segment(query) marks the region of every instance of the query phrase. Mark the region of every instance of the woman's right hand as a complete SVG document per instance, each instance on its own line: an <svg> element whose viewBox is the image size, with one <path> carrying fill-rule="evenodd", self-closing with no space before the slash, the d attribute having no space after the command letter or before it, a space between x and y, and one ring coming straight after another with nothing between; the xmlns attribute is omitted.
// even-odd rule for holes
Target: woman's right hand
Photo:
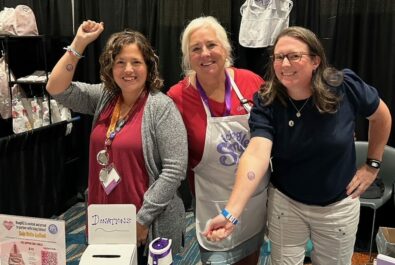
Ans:
<svg viewBox="0 0 395 265"><path fill-rule="evenodd" d="M99 35L103 32L104 28L104 23L102 22L96 22L91 20L87 20L82 23L79 27L77 31L76 35L71 45L75 50L81 54L82 54L88 44L89 44L98 38Z"/></svg>

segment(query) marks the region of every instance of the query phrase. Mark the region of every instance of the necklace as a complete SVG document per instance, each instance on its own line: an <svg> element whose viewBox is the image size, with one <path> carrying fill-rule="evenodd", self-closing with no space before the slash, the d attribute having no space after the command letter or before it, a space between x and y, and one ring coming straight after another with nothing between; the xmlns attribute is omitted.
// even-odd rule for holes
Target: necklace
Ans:
<svg viewBox="0 0 395 265"><path fill-rule="evenodd" d="M302 110L305 106L309 100L311 98L306 99L302 106L301 105L300 109L297 108L293 101L289 96L288 98L293 107L296 111L296 114L295 114L297 118L300 118L301 116L301 112ZM294 122L292 119L288 121L290 122L288 123L290 127L293 127L294 126Z"/></svg>

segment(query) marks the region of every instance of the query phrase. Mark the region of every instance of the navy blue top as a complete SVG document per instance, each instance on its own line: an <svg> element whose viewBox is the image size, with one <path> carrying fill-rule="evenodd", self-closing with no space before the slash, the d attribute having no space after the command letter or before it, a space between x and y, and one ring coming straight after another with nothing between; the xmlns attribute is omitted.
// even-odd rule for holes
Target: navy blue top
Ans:
<svg viewBox="0 0 395 265"><path fill-rule="evenodd" d="M318 110L314 105L311 97L301 112L301 117L297 118L295 108L289 103L287 107L283 106L278 100L267 106L263 106L262 100L256 92L254 99L254 106L251 113L249 123L252 137L265 137L273 141L272 154L272 160L273 170L271 178L272 184L283 193L294 200L307 204L324 206L338 201L346 197L346 188L356 172L354 139L355 123L358 115L368 117L374 113L378 107L380 99L375 88L367 84L351 70L344 69L344 82L338 87L334 88L342 98L337 112L333 114L320 114ZM294 101L296 108L300 109L306 100ZM289 126L289 120L294 120L294 127Z"/></svg>

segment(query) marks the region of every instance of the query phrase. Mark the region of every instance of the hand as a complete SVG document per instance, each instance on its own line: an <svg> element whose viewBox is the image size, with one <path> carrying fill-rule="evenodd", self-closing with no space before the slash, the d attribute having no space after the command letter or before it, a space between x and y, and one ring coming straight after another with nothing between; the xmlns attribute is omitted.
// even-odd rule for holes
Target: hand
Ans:
<svg viewBox="0 0 395 265"><path fill-rule="evenodd" d="M229 236L233 231L235 227L235 225L230 222L221 214L219 215L218 215L210 221L202 235L206 237L208 241L213 241L217 242L222 240Z"/></svg>
<svg viewBox="0 0 395 265"><path fill-rule="evenodd" d="M76 35L71 46L75 49L82 54L83 50L87 47L86 46L98 38L99 35L103 32L104 28L104 23L102 22L99 23L91 20L87 20L82 23L79 27L77 31Z"/></svg>
<svg viewBox="0 0 395 265"><path fill-rule="evenodd" d="M144 225L142 225L138 222L136 222L137 230L137 246L145 245L146 244L149 230L149 228Z"/></svg>
<svg viewBox="0 0 395 265"><path fill-rule="evenodd" d="M367 188L371 185L376 178L378 173L378 169L376 169L372 168L367 165L363 165L362 167L358 169L355 175L347 187L347 195L351 195L353 199L358 197L365 192Z"/></svg>

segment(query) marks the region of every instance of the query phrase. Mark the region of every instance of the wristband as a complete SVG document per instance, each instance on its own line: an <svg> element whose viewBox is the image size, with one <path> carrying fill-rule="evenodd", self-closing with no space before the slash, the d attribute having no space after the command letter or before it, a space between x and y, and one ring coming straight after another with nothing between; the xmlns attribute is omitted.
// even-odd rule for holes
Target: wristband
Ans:
<svg viewBox="0 0 395 265"><path fill-rule="evenodd" d="M238 219L235 217L224 208L221 213L223 216L233 224L236 225L238 223Z"/></svg>
<svg viewBox="0 0 395 265"><path fill-rule="evenodd" d="M366 164L370 167L371 167L375 169L379 169L381 165L381 161L379 160L367 158L366 160Z"/></svg>
<svg viewBox="0 0 395 265"><path fill-rule="evenodd" d="M79 59L83 58L84 56L77 52L73 47L69 45L69 46L63 48L63 49L72 54Z"/></svg>

